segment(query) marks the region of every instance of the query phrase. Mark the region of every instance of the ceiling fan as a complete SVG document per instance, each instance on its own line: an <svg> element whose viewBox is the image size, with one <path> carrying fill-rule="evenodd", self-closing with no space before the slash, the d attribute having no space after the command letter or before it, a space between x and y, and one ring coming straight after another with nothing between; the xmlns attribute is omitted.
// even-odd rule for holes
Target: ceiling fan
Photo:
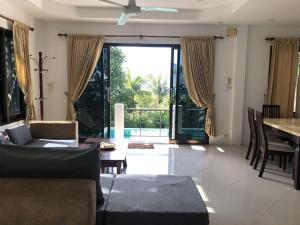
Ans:
<svg viewBox="0 0 300 225"><path fill-rule="evenodd" d="M125 25L129 18L129 17L133 16L137 16L137 14L143 11L157 11L161 12L174 13L178 12L178 9L173 8L155 7L138 7L135 0L129 0L128 5L123 5L119 3L113 1L107 0L98 0L100 1L108 3L114 5L119 6L123 8L123 12L118 21L118 25Z"/></svg>

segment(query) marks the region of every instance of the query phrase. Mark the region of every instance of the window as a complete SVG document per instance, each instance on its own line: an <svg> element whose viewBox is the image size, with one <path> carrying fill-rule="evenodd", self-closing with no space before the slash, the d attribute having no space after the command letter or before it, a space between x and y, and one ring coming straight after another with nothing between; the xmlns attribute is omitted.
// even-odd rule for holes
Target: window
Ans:
<svg viewBox="0 0 300 225"><path fill-rule="evenodd" d="M16 74L15 62L14 55L13 36L12 31L0 28L0 124L12 122L21 119L25 119L25 111L24 96L18 85Z"/></svg>

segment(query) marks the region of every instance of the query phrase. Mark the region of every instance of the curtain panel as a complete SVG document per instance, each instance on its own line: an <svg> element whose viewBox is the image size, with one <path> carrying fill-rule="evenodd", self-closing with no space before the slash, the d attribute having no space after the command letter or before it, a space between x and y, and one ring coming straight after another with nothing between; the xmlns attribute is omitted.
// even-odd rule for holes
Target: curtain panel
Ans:
<svg viewBox="0 0 300 225"><path fill-rule="evenodd" d="M205 127L205 132L210 136L216 136L215 126L214 111L214 70L215 48L215 42L214 37L183 37L181 43L182 52L183 60L183 67L184 77L187 89L190 96L192 100L198 107L207 108L206 120Z"/></svg>
<svg viewBox="0 0 300 225"><path fill-rule="evenodd" d="M24 95L24 99L26 106L26 121L32 120L36 120L35 107L34 109L33 97L32 82L30 68L29 45L29 34L28 27L18 22L14 22L13 27L14 52L16 69L16 73L19 86L22 91Z"/></svg>
<svg viewBox="0 0 300 225"><path fill-rule="evenodd" d="M68 99L67 110L67 120L75 120L76 116L74 105L80 98L89 82L99 60L102 49L104 42L103 36L81 35L68 35L67 40L68 49L67 55L68 77L68 90L67 95Z"/></svg>
<svg viewBox="0 0 300 225"><path fill-rule="evenodd" d="M280 113L281 117L285 118L289 118L293 117L293 113L296 82L297 68L299 46L298 39L294 38L278 38L273 41L272 45L272 49L270 69L267 92L267 104L273 104L280 105Z"/></svg>

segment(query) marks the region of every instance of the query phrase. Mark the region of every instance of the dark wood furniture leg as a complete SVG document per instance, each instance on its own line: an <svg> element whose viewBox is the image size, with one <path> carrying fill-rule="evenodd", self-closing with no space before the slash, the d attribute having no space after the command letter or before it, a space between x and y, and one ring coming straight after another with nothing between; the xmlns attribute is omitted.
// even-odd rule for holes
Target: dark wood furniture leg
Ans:
<svg viewBox="0 0 300 225"><path fill-rule="evenodd" d="M247 161L251 152L252 146L253 148L252 137L250 137L250 140L247 153L245 158Z"/></svg>
<svg viewBox="0 0 300 225"><path fill-rule="evenodd" d="M296 190L300 190L300 165L299 161L300 159L299 148L298 146L295 150L294 157L294 187ZM299 141L300 143L300 139L299 137L298 143L300 144Z"/></svg>
<svg viewBox="0 0 300 225"><path fill-rule="evenodd" d="M282 154L280 154L279 159L279 168L282 168L282 161L283 157Z"/></svg>
<svg viewBox="0 0 300 225"><path fill-rule="evenodd" d="M286 155L283 155L283 166L282 167L283 171L286 171L286 159L287 161Z"/></svg>
<svg viewBox="0 0 300 225"><path fill-rule="evenodd" d="M263 159L261 167L259 174L259 177L262 177L266 164L268 159L269 155L268 153L264 153Z"/></svg>
<svg viewBox="0 0 300 225"><path fill-rule="evenodd" d="M252 168L257 169L258 164L261 156L261 153L258 149L258 151L254 165L254 167Z"/></svg>
<svg viewBox="0 0 300 225"><path fill-rule="evenodd" d="M124 159L123 164L124 168L127 168L127 159L125 157L125 161Z"/></svg>
<svg viewBox="0 0 300 225"><path fill-rule="evenodd" d="M105 166L101 165L101 173L105 173Z"/></svg>
<svg viewBox="0 0 300 225"><path fill-rule="evenodd" d="M252 158L250 164L250 166L253 166L253 164L257 156L258 148L257 143L255 143L253 147L253 153Z"/></svg>
<svg viewBox="0 0 300 225"><path fill-rule="evenodd" d="M117 174L121 174L121 167L122 163L123 162L119 161L117 163Z"/></svg>

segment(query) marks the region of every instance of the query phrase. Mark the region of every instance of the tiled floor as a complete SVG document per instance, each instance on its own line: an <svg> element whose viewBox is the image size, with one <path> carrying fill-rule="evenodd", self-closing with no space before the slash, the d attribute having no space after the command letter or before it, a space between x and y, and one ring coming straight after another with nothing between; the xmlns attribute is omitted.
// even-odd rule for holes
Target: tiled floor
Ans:
<svg viewBox="0 0 300 225"><path fill-rule="evenodd" d="M300 191L294 190L292 184L291 173L281 171L275 162L267 165L263 178L258 178L258 171L253 170L249 165L249 162L244 159L246 149L242 147L214 146L193 146L157 144L154 149L146 150L130 149L127 156L128 166L126 173L131 174L164 174L187 175L192 176L207 206L210 213L210 225L300 225Z"/></svg>

